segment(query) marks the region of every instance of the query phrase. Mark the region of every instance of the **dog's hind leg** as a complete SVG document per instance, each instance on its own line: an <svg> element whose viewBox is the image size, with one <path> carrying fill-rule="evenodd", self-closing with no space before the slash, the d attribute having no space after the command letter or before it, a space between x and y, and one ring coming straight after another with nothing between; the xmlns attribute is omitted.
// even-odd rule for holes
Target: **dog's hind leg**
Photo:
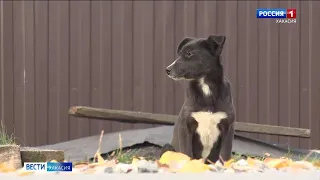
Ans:
<svg viewBox="0 0 320 180"><path fill-rule="evenodd" d="M225 135L222 141L221 154L222 158L226 161L230 159L232 154L233 141L234 137L234 124L232 124L228 130L228 131Z"/></svg>
<svg viewBox="0 0 320 180"><path fill-rule="evenodd" d="M174 151L175 153L175 150L172 145L167 143L168 144L166 144L161 148L160 157L166 152L169 151Z"/></svg>

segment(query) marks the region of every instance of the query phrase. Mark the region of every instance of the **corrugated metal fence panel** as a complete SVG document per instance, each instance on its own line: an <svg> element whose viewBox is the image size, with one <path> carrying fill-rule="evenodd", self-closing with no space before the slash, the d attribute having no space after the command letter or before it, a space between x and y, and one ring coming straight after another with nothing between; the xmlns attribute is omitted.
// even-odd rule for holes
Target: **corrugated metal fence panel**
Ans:
<svg viewBox="0 0 320 180"><path fill-rule="evenodd" d="M320 125L320 113L319 109L320 101L320 82L318 79L320 76L320 70L319 72L320 63L319 59L320 55L319 47L320 37L318 32L320 31L320 21L319 23L320 12L317 10L320 6L320 1L313 1L309 3L305 2L301 2L301 9L302 13L301 18L301 26L300 39L301 43L300 50L300 113L300 127L308 127L312 129L312 137L311 141L300 140L300 146L308 147L308 145L314 148L320 148L320 133L319 129Z"/></svg>
<svg viewBox="0 0 320 180"><path fill-rule="evenodd" d="M6 1L1 1L1 10L0 14L2 15L1 20L1 92L2 90L1 99L1 118L4 122L9 133L12 133L14 128L13 126L14 110L13 97L14 99L13 90L13 34L13 24L12 9L13 7L12 2Z"/></svg>
<svg viewBox="0 0 320 180"><path fill-rule="evenodd" d="M97 134L103 129L107 132L136 128L152 127L152 125L134 124L125 124L82 118L68 117L68 108L73 105L80 105L107 108L171 114L177 114L183 102L184 82L174 82L165 75L164 68L176 58L176 47L184 36L206 37L210 34L225 34L227 38L223 56L226 74L232 84L232 91L237 112L237 121L296 127L312 128L312 140L243 133L244 135L275 143L288 144L295 147L320 147L320 119L319 115L320 95L320 84L317 79L320 75L319 47L320 37L317 33L320 29L319 21L320 13L316 10L320 8L320 3L315 1L306 2L294 1L150 1L23 1L1 1L1 10L1 116L10 132L14 132L21 142L30 146L35 145L50 144L91 135ZM256 9L268 7L292 7L297 9L297 24L276 24L274 20L267 19L257 20L255 16Z"/></svg>
<svg viewBox="0 0 320 180"><path fill-rule="evenodd" d="M3 2L0 2L0 32L1 30L0 35L0 56L1 60L2 58L3 52L2 54L3 48L3 25L2 27L3 21ZM3 103L2 97L2 93L3 91L1 87L2 87L3 71L2 63L1 63L2 61L0 60L0 121L1 121L3 117L1 116L3 115L2 110L2 101Z"/></svg>

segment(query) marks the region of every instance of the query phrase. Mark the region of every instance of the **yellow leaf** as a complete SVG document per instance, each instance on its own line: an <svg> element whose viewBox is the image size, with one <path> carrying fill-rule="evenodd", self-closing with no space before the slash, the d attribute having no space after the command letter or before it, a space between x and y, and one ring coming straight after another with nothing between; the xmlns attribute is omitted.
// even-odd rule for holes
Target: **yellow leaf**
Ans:
<svg viewBox="0 0 320 180"><path fill-rule="evenodd" d="M180 172L189 172L193 173L204 172L209 170L209 166L203 163L203 161L199 160L192 160L187 162L186 162L182 168L177 171Z"/></svg>
<svg viewBox="0 0 320 180"><path fill-rule="evenodd" d="M14 164L15 160L12 156L8 162L0 163L0 172L12 172L17 170L18 169L14 168Z"/></svg>
<svg viewBox="0 0 320 180"><path fill-rule="evenodd" d="M2 163L1 165L0 163L0 172L12 172L16 170L16 169L12 167L6 163Z"/></svg>
<svg viewBox="0 0 320 180"><path fill-rule="evenodd" d="M258 163L262 163L262 161L252 158L248 157L247 160L247 162L249 166L253 166Z"/></svg>
<svg viewBox="0 0 320 180"><path fill-rule="evenodd" d="M58 162L56 160L52 160L49 162Z"/></svg>
<svg viewBox="0 0 320 180"><path fill-rule="evenodd" d="M136 165L136 163L141 159L139 159L135 157L132 159L132 165Z"/></svg>
<svg viewBox="0 0 320 180"><path fill-rule="evenodd" d="M179 161L170 161L168 165L168 169L169 168L171 172L178 172L185 164L189 162L190 161L185 160L181 160Z"/></svg>
<svg viewBox="0 0 320 180"><path fill-rule="evenodd" d="M266 164L270 161L272 161L276 159L274 158L266 158L262 161Z"/></svg>
<svg viewBox="0 0 320 180"><path fill-rule="evenodd" d="M319 168L320 168L320 160L313 162L313 166Z"/></svg>
<svg viewBox="0 0 320 180"><path fill-rule="evenodd" d="M224 167L228 168L231 167L231 166L234 162L235 160L234 159L230 159L224 163Z"/></svg>
<svg viewBox="0 0 320 180"><path fill-rule="evenodd" d="M306 170L311 169L313 168L313 164L309 162L305 161L295 161L297 162L292 162L290 165L291 168L304 169L308 169Z"/></svg>
<svg viewBox="0 0 320 180"><path fill-rule="evenodd" d="M172 161L190 161L190 157L182 153L172 151L168 151L164 153L163 154L160 158L159 161L160 164L168 164Z"/></svg>
<svg viewBox="0 0 320 180"><path fill-rule="evenodd" d="M98 164L101 164L99 165L104 164L105 161L104 160L100 153L96 153L95 156L97 159L98 160Z"/></svg>
<svg viewBox="0 0 320 180"><path fill-rule="evenodd" d="M293 160L285 159L273 159L268 161L267 160L266 165L270 168L274 168L278 169L287 167L291 165L292 161Z"/></svg>

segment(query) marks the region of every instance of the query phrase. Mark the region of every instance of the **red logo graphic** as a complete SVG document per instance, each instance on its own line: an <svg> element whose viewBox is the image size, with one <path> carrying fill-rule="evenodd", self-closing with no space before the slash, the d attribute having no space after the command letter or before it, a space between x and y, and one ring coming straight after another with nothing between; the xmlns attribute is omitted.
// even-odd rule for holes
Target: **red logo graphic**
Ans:
<svg viewBox="0 0 320 180"><path fill-rule="evenodd" d="M296 9L287 9L286 16L288 19L295 19L296 17Z"/></svg>

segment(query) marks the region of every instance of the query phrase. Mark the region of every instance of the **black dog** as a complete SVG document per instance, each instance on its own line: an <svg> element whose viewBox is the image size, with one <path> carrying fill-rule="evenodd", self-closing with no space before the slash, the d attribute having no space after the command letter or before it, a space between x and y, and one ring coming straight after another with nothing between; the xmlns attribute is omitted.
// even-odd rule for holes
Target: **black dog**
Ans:
<svg viewBox="0 0 320 180"><path fill-rule="evenodd" d="M160 155L169 150L183 153L192 158L199 159L206 159L206 163L218 161L220 155L225 160L231 159L232 143L234 136L234 130L235 112L232 99L231 90L231 85L224 76L223 69L220 57L226 38L225 36L220 36L212 35L207 38L192 38L188 37L182 40L178 46L177 53L179 56L174 62L165 69L168 76L175 80L189 80L185 100L179 115L179 120L175 122L172 142L164 146Z"/></svg>

